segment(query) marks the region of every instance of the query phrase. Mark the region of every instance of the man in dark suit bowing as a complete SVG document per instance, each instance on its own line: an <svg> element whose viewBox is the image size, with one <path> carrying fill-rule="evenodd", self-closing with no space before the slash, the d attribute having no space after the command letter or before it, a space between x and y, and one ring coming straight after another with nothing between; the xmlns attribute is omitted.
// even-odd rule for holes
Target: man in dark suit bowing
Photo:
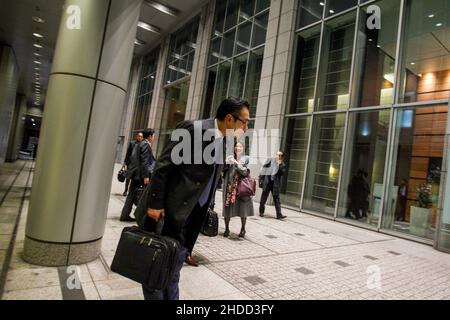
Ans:
<svg viewBox="0 0 450 320"><path fill-rule="evenodd" d="M181 252L176 267L176 271L167 288L163 290L152 290L143 286L145 300L179 300L179 290L178 286L181 269L186 257L186 248L191 243L196 241L205 218L210 203L215 193L215 188L225 162L225 155L224 147L227 140L234 142L234 136L242 135L247 129L250 116L248 102L235 98L228 98L222 102L218 109L215 119L199 121L185 121L180 123L169 141L164 148L154 170L149 188L148 207L147 214L152 222L151 230L160 219L164 218L164 225L161 234L177 239L184 248ZM180 137L179 141L172 141L173 137Z"/></svg>

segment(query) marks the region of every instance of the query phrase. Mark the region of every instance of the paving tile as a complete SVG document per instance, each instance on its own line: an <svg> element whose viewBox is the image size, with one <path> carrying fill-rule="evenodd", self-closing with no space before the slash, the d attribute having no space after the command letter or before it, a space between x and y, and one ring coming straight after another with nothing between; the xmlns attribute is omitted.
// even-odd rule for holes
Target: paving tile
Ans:
<svg viewBox="0 0 450 320"><path fill-rule="evenodd" d="M305 275L315 274L314 273L312 270L302 267L303 268L299 268L295 269L296 271L301 273Z"/></svg>
<svg viewBox="0 0 450 320"><path fill-rule="evenodd" d="M62 300L62 294L60 286L53 286L51 287L38 288L10 291L5 291L2 297L2 300Z"/></svg>
<svg viewBox="0 0 450 320"><path fill-rule="evenodd" d="M255 285L262 284L266 282L265 280L258 276L248 276L250 277L246 277L243 279L253 285Z"/></svg>
<svg viewBox="0 0 450 320"><path fill-rule="evenodd" d="M57 268L41 268L36 269L32 269L10 270L7 275L5 286L5 291L12 291L28 289L40 288L56 286L59 286L60 284Z"/></svg>
<svg viewBox="0 0 450 320"><path fill-rule="evenodd" d="M334 263L342 267L347 267L351 265L347 263L342 261L334 261Z"/></svg>

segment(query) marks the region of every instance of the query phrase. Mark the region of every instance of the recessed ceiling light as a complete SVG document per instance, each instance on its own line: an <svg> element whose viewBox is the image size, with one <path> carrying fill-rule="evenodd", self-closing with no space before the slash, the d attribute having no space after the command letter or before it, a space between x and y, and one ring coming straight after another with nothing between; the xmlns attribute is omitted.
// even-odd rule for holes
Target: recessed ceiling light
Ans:
<svg viewBox="0 0 450 320"><path fill-rule="evenodd" d="M373 42L373 39L369 38L371 39L368 39L369 42Z"/></svg>
<svg viewBox="0 0 450 320"><path fill-rule="evenodd" d="M377 48L381 48L381 46L379 45L377 45Z"/></svg>
<svg viewBox="0 0 450 320"><path fill-rule="evenodd" d="M433 18L434 16L434 14L430 14L429 13L428 18Z"/></svg>
<svg viewBox="0 0 450 320"><path fill-rule="evenodd" d="M41 62L36 60L34 62L35 64L39 64L40 66Z"/></svg>
<svg viewBox="0 0 450 320"><path fill-rule="evenodd" d="M160 33L161 31L161 29L155 26L149 24L142 21L139 21L137 26L145 30L156 33Z"/></svg>
<svg viewBox="0 0 450 320"><path fill-rule="evenodd" d="M322 2L318 3L322 6L324 6L324 2Z"/></svg>
<svg viewBox="0 0 450 320"><path fill-rule="evenodd" d="M45 23L45 20L39 17L36 16L31 18L36 22L41 23Z"/></svg>
<svg viewBox="0 0 450 320"><path fill-rule="evenodd" d="M149 0L146 0L145 3L146 4L150 6L159 11L172 16L177 16L178 14L177 10L170 8L158 2Z"/></svg>
<svg viewBox="0 0 450 320"><path fill-rule="evenodd" d="M444 24L442 23L438 23L437 22L436 27L440 27Z"/></svg>
<svg viewBox="0 0 450 320"><path fill-rule="evenodd" d="M44 36L38 33L33 33L33 37L34 36L38 38L43 38Z"/></svg>
<svg viewBox="0 0 450 320"><path fill-rule="evenodd" d="M414 65L415 65L415 62L412 62L409 64Z"/></svg>
<svg viewBox="0 0 450 320"><path fill-rule="evenodd" d="M34 55L40 57L41 55L39 53L35 52Z"/></svg>
<svg viewBox="0 0 450 320"><path fill-rule="evenodd" d="M38 44L34 44L34 47L39 48L44 48L42 46Z"/></svg>
<svg viewBox="0 0 450 320"><path fill-rule="evenodd" d="M333 10L329 10L330 13L333 14L336 12Z"/></svg>

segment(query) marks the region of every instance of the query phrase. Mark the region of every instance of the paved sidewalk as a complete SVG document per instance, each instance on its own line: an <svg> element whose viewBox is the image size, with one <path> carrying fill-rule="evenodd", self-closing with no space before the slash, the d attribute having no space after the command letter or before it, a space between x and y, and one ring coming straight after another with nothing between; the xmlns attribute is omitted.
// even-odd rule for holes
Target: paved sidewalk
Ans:
<svg viewBox="0 0 450 320"><path fill-rule="evenodd" d="M288 210L283 211L289 217L284 221L276 221L273 208L269 206L267 218L253 217L247 222L247 235L245 240L236 237L240 230L240 219L233 219L231 225L232 236L228 239L223 238L223 223L218 237L212 238L200 236L193 254L203 262L199 268L185 266L182 270L180 286L181 300L212 299L256 299L450 299L450 255L439 252L428 246ZM114 179L101 257L95 261L79 267L82 290L76 295L68 294L60 279L66 268L48 268L28 265L21 258L29 195L29 191L25 193L18 232L6 281L3 299L71 299L75 297L90 299L143 299L140 285L111 272L109 268L123 227L131 224L121 223L119 218L124 199L122 195L124 185ZM25 175L15 182L24 188L27 180ZM219 213L222 203L219 193L216 208ZM0 219L4 216L6 207L1 206ZM28 187L32 184L29 178Z"/></svg>

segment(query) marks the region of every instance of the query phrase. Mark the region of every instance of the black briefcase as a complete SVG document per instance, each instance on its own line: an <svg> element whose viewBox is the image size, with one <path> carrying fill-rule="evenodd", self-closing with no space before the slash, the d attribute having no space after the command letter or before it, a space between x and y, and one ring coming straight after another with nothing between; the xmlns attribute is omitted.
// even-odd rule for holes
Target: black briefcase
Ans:
<svg viewBox="0 0 450 320"><path fill-rule="evenodd" d="M211 237L215 237L218 235L219 223L218 214L210 208L209 207L201 232L205 235Z"/></svg>
<svg viewBox="0 0 450 320"><path fill-rule="evenodd" d="M157 234L145 231L138 227L128 227L123 230L111 267L112 271L146 286L147 288L155 290L162 290L166 288L175 271L181 248L179 242L174 239Z"/></svg>
<svg viewBox="0 0 450 320"><path fill-rule="evenodd" d="M121 183L125 182L126 178L126 171L123 167L118 173L117 177L119 182L121 182Z"/></svg>

